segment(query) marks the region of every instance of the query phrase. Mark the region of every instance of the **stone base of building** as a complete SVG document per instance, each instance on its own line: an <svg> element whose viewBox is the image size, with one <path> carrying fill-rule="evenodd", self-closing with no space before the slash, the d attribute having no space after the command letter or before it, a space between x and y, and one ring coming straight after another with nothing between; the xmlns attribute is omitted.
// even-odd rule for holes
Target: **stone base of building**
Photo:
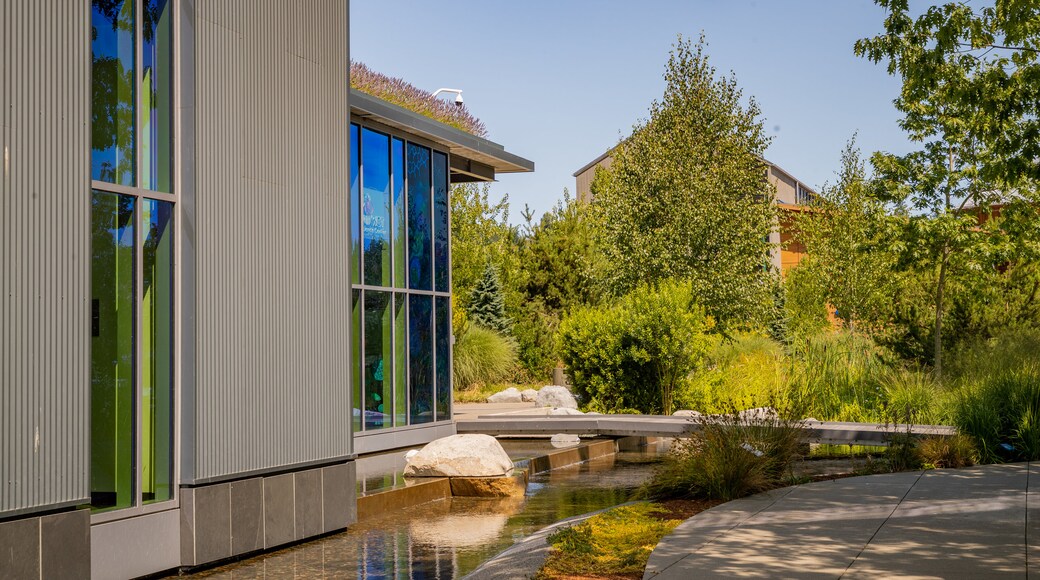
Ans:
<svg viewBox="0 0 1040 580"><path fill-rule="evenodd" d="M272 476L260 476L247 479L181 489L180 527L181 567L194 567L263 550L343 529L357 521L355 463L347 463Z"/></svg>
<svg viewBox="0 0 1040 580"><path fill-rule="evenodd" d="M32 516L0 522L0 546L5 547L0 552L0 579L12 579L89 578L91 573L90 512L86 509L72 509L67 511L41 516Z"/></svg>

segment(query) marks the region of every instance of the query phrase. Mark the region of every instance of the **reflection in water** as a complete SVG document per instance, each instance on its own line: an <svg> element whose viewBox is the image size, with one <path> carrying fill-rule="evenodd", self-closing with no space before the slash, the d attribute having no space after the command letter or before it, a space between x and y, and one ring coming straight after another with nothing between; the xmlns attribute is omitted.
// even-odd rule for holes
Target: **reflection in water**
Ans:
<svg viewBox="0 0 1040 580"><path fill-rule="evenodd" d="M408 578L412 579L461 577L521 539L550 524L569 517L629 501L633 491L650 475L658 454L654 452L638 453L628 452L533 476L524 499L454 498L403 509L354 526L344 532L195 575L189 578L235 579L298 578Z"/></svg>

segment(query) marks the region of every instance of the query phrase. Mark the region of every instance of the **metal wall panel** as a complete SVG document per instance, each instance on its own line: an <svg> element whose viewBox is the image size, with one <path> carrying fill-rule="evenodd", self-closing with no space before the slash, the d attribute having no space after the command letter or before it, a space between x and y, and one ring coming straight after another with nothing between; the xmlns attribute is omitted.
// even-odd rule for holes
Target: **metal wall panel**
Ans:
<svg viewBox="0 0 1040 580"><path fill-rule="evenodd" d="M193 199L185 199L186 220L195 224L193 283L194 303L194 345L183 361L194 360L194 368L184 368L192 393L184 393L194 432L186 435L184 482L204 482L352 454L350 419L350 285L348 265L348 29L346 0L197 0L194 21L195 150Z"/></svg>
<svg viewBox="0 0 1040 580"><path fill-rule="evenodd" d="M87 501L89 497L89 311L89 81L90 77L89 4L86 0L45 0L29 2L0 1L0 252L0 517Z"/></svg>

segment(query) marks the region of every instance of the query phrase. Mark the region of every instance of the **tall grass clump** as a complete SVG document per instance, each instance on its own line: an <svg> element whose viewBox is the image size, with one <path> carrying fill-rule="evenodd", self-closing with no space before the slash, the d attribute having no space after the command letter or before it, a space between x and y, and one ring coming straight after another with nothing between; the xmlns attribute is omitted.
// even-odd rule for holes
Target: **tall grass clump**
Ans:
<svg viewBox="0 0 1040 580"><path fill-rule="evenodd" d="M504 381L513 375L517 364L517 355L516 344L510 339L493 330L471 323L466 328L454 345L453 368L454 385L459 389L467 389L480 385Z"/></svg>
<svg viewBox="0 0 1040 580"><path fill-rule="evenodd" d="M950 394L934 379L932 374L919 369L909 369L898 367L889 367L881 370L876 377L883 398L881 411L886 414L881 420L902 423L939 425L948 423L950 419Z"/></svg>
<svg viewBox="0 0 1040 580"><path fill-rule="evenodd" d="M738 334L733 339L723 341L709 352L704 369L694 373L690 376L685 387L677 397L677 408L697 410L706 413L725 413L728 409L726 401L739 400L747 407L762 407L785 397L785 386L783 380L783 368L785 359L782 344L758 334Z"/></svg>
<svg viewBox="0 0 1040 580"><path fill-rule="evenodd" d="M789 395L796 406L805 409L809 416L821 420L831 420L864 422L884 420L884 391L879 379L886 366L879 349L869 338L849 332L819 334L803 339L793 346L787 372Z"/></svg>
<svg viewBox="0 0 1040 580"><path fill-rule="evenodd" d="M727 501L756 493L779 486L789 476L791 464L802 454L801 433L798 422L780 415L766 414L742 414L734 411L723 415L710 416L703 419L702 428L688 439L678 442L661 467L641 492L648 497L656 499L685 498L703 498Z"/></svg>

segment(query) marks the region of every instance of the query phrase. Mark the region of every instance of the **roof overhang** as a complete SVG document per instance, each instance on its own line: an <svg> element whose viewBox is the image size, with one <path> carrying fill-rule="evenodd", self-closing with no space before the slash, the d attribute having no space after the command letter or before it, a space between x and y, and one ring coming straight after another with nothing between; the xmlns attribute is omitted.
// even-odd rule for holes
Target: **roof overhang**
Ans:
<svg viewBox="0 0 1040 580"><path fill-rule="evenodd" d="M479 181L493 181L496 173L517 173L534 171L534 162L508 152L501 145L465 132L404 108L351 88L349 97L350 113L364 120L368 119L422 138L447 148L451 155L452 182Z"/></svg>

